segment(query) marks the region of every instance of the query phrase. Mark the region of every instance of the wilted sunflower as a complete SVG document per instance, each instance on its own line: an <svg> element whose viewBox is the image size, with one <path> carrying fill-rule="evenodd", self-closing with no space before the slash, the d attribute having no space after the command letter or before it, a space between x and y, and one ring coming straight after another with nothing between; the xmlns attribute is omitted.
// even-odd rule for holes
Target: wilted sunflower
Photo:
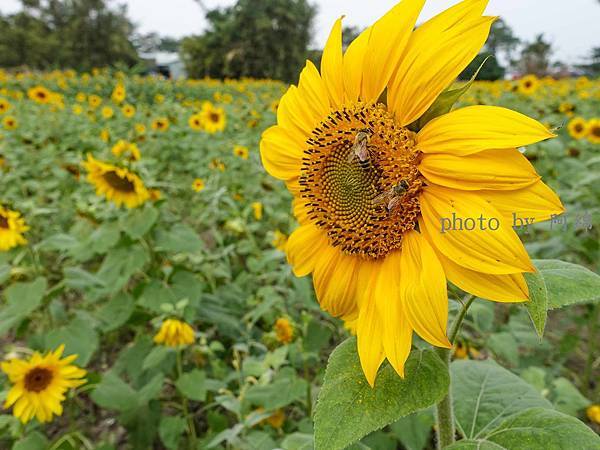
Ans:
<svg viewBox="0 0 600 450"><path fill-rule="evenodd" d="M209 133L215 133L221 131L223 131L226 125L226 117L223 108L215 107L211 102L205 102L202 107L201 112L199 113L205 130Z"/></svg>
<svg viewBox="0 0 600 450"><path fill-rule="evenodd" d="M154 343L165 345L171 347L176 347L189 345L193 343L195 338L194 335L194 331L191 326L186 323L176 319L168 319L163 322L159 331L154 338Z"/></svg>
<svg viewBox="0 0 600 450"><path fill-rule="evenodd" d="M261 142L262 163L270 174L285 181L294 198L294 212L301 226L289 237L285 251L297 277L311 274L320 306L335 316L355 322L360 361L369 384L374 385L378 368L386 357L401 377L410 350L413 330L432 345L450 348L446 332L448 313L447 280L477 296L503 302L527 301L529 292L522 273L536 270L512 226L512 214L543 220L564 210L559 200L516 148L554 136L542 124L517 112L493 106L471 106L452 111L416 128L415 124L479 52L495 18L482 16L488 0L465 0L413 30L425 0L404 0L356 38L342 55L341 19L336 21L323 52L320 73L309 60L301 73L298 86L291 86L281 100L277 113L278 124L264 132ZM454 217L476 224L480 216L493 219L497 229L440 232L441 222Z"/></svg>
<svg viewBox="0 0 600 450"><path fill-rule="evenodd" d="M12 359L1 363L2 371L7 374L12 386L6 397L4 408L13 407L13 415L23 423L27 423L35 416L39 422L48 422L52 420L54 415L61 416L63 411L62 403L65 399L65 394L68 390L85 384L86 371L72 364L78 355L71 355L61 359L64 348L63 344L54 351L43 356L36 351L28 360Z"/></svg>
<svg viewBox="0 0 600 450"><path fill-rule="evenodd" d="M29 229L19 212L10 210L0 205L0 251L7 251L20 245L27 245L27 240L23 237L23 233L29 230Z"/></svg>
<svg viewBox="0 0 600 450"><path fill-rule="evenodd" d="M534 75L527 75L519 80L518 87L519 92L526 95L530 95L536 92L539 86L539 79Z"/></svg>
<svg viewBox="0 0 600 450"><path fill-rule="evenodd" d="M87 160L83 164L88 172L87 180L96 187L96 194L99 196L105 196L108 200L112 201L119 207L124 204L128 208L134 208L142 204L150 198L149 193L142 181L137 175L127 169L116 166L94 159L92 155L88 154Z"/></svg>
<svg viewBox="0 0 600 450"><path fill-rule="evenodd" d="M41 104L45 104L50 102L52 96L49 90L42 86L36 86L28 90L28 97L32 100L36 102Z"/></svg>
<svg viewBox="0 0 600 450"><path fill-rule="evenodd" d="M571 137L578 140L586 137L588 133L588 124L586 120L581 117L576 117L569 121L567 127L568 131Z"/></svg>
<svg viewBox="0 0 600 450"><path fill-rule="evenodd" d="M590 120L587 125L588 130L587 134L587 138L591 143L596 144L600 144L600 119L595 119Z"/></svg>

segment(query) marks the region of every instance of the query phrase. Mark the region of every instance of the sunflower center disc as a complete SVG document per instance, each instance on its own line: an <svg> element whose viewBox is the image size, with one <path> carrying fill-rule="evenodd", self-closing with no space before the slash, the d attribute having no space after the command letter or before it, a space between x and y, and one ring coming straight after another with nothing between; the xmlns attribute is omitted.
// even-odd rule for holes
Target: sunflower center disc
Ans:
<svg viewBox="0 0 600 450"><path fill-rule="evenodd" d="M414 133L396 125L393 118L384 105L370 105L358 104L333 112L313 130L312 135L307 141L309 147L305 152L300 178L302 196L307 202L309 217L327 232L331 245L338 247L346 254L358 255L367 259L377 259L400 247L404 233L413 229L420 211L418 196L424 182L417 169L419 153L414 146Z"/></svg>
<svg viewBox="0 0 600 450"><path fill-rule="evenodd" d="M8 219L4 216L5 215L0 214L0 228L8 229L9 227Z"/></svg>
<svg viewBox="0 0 600 450"><path fill-rule="evenodd" d="M106 182L112 187L116 190L123 192L129 193L135 191L135 187L134 183L127 179L120 176L114 171L107 171L103 176Z"/></svg>
<svg viewBox="0 0 600 450"><path fill-rule="evenodd" d="M41 367L36 367L30 371L25 375L24 382L25 387L27 391L39 392L45 389L50 383L52 379L52 373L49 369Z"/></svg>

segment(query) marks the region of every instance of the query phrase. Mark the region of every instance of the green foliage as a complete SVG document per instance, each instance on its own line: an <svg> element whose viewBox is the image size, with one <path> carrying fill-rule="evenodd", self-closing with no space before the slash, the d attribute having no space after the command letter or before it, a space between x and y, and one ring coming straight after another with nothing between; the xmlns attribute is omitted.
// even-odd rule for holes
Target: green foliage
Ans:
<svg viewBox="0 0 600 450"><path fill-rule="evenodd" d="M379 371L375 387L371 388L367 382L362 371L356 348L356 340L352 338L339 345L330 357L315 413L315 449L342 449L360 439L369 433L385 426L407 415L436 403L446 394L449 386L449 377L443 363L432 350L414 350L406 363L405 379L401 379L391 366L387 365Z"/></svg>
<svg viewBox="0 0 600 450"><path fill-rule="evenodd" d="M38 307L42 301L47 285L45 278L40 277L31 282L16 283L9 287L4 293L7 305L1 309L0 330L0 335L4 335L8 330L19 323Z"/></svg>

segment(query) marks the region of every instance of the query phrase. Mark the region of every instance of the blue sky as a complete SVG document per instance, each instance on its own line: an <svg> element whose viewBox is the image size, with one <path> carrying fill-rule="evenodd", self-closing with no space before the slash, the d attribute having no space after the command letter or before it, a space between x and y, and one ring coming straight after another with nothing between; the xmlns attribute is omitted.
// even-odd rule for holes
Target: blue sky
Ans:
<svg viewBox="0 0 600 450"><path fill-rule="evenodd" d="M543 31L554 44L557 58L569 62L577 62L593 47L600 47L600 3L596 0L490 0L487 13L503 17L520 38L530 40ZM110 0L113 4L124 3L128 5L129 15L142 32L157 31L163 34L178 37L200 32L206 25L201 9L194 0ZM391 0L312 0L319 10L315 26L313 47L322 47L333 21L342 14L346 15L345 23L349 25L367 26L389 9L395 2ZM420 21L426 20L459 0L429 0L422 13ZM19 4L19 0L0 0L0 9L3 13L15 11ZM233 4L234 0L203 0L208 8Z"/></svg>

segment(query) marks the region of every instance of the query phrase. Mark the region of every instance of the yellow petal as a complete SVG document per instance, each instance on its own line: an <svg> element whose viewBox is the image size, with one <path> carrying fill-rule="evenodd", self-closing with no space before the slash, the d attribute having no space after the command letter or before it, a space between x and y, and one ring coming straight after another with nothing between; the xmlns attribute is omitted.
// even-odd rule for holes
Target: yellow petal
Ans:
<svg viewBox="0 0 600 450"><path fill-rule="evenodd" d="M466 23L460 22L448 29L443 31L434 26L416 30L408 43L406 52L390 84L388 105L395 114L400 126L404 126L413 122L425 113L438 96L446 89L467 66L479 52L488 37L491 25L496 18L484 17L470 20Z"/></svg>
<svg viewBox="0 0 600 450"><path fill-rule="evenodd" d="M540 178L529 161L516 149L495 149L480 152L462 157L450 154L438 153L424 155L418 170L430 181L436 184L452 188L466 190L480 190L485 189L496 190L514 190L529 186L537 182Z"/></svg>
<svg viewBox="0 0 600 450"><path fill-rule="evenodd" d="M399 376L404 377L404 365L410 353L412 342L412 328L409 322L406 312L403 308L400 293L400 266L401 252L397 251L388 255L379 269L378 278L374 293L382 322L382 336L385 355L388 360Z"/></svg>
<svg viewBox="0 0 600 450"><path fill-rule="evenodd" d="M551 219L552 215L559 215L565 212L565 209L556 193L540 180L535 183L525 188L509 192L497 191L482 191L478 193L482 198L490 203L504 216L506 220L515 225L515 217L523 220L527 218L534 223L540 222Z"/></svg>
<svg viewBox="0 0 600 450"><path fill-rule="evenodd" d="M298 98L298 88L292 84L281 98L277 110L277 124L295 135L306 140L314 128L314 118L310 117L307 110Z"/></svg>
<svg viewBox="0 0 600 450"><path fill-rule="evenodd" d="M400 261L400 292L402 303L412 327L416 333L434 346L450 348L451 345L446 335L448 312L448 302L446 280L443 269L433 249L426 239L414 230L404 235L402 243L402 251Z"/></svg>
<svg viewBox="0 0 600 450"><path fill-rule="evenodd" d="M373 25L363 65L362 99L367 102L375 102L384 90L393 73L396 69L424 3L424 0L403 0L395 6Z"/></svg>
<svg viewBox="0 0 600 450"><path fill-rule="evenodd" d="M341 105L344 101L343 61L342 56L342 17L335 22L323 51L321 62L321 74L328 93L330 101L332 106L337 107Z"/></svg>
<svg viewBox="0 0 600 450"><path fill-rule="evenodd" d="M311 126L310 131L312 131L320 122L326 118L330 111L330 107L327 89L316 67L311 61L307 60L305 68L301 71L299 80L298 91L298 103L300 107L305 108L310 112Z"/></svg>
<svg viewBox="0 0 600 450"><path fill-rule="evenodd" d="M368 27L348 46L343 58L343 78L346 101L351 103L358 101L361 91L363 72L363 64L372 28Z"/></svg>
<svg viewBox="0 0 600 450"><path fill-rule="evenodd" d="M502 107L478 105L461 108L439 117L429 122L417 135L417 146L423 153L447 153L462 156L489 149L506 148L515 148L535 143L555 136L543 125L537 121L517 112Z"/></svg>
<svg viewBox="0 0 600 450"><path fill-rule="evenodd" d="M421 33L440 33L468 20L482 16L489 0L464 0L430 19L415 30L414 34Z"/></svg>
<svg viewBox="0 0 600 450"><path fill-rule="evenodd" d="M500 302L518 302L527 301L529 297L528 292L528 288L523 275L521 273L501 275L495 275L478 272L471 270L456 264L439 252L436 253L443 267L448 280L464 291L485 299Z"/></svg>
<svg viewBox="0 0 600 450"><path fill-rule="evenodd" d="M298 227L290 236L286 245L286 251L288 262L292 267L294 274L298 277L306 276L313 271L316 263L319 252L323 251L328 245L325 233L315 225L309 224Z"/></svg>
<svg viewBox="0 0 600 450"><path fill-rule="evenodd" d="M362 261L359 257L349 256L344 254L336 248L328 246L319 251L318 259L313 272L313 281L318 300L322 309L328 312L334 317L349 316L353 314L357 309L356 299L357 275L358 267Z"/></svg>
<svg viewBox="0 0 600 450"><path fill-rule="evenodd" d="M430 185L423 190L420 199L422 217L419 222L422 231L437 250L457 264L472 270L493 274L505 274L521 272L534 272L535 270L523 245L512 227L493 206L474 193L454 190L434 185Z"/></svg>
<svg viewBox="0 0 600 450"><path fill-rule="evenodd" d="M302 163L303 149L287 130L279 126L272 126L263 133L260 145L261 160L267 172L276 178L284 180L290 180L299 178Z"/></svg>
<svg viewBox="0 0 600 450"><path fill-rule="evenodd" d="M374 274L369 284L365 286L365 301L361 302L357 323L357 342L358 352L362 369L369 384L374 387L376 377L379 368L384 359L384 355L381 328L381 319L377 310L376 300L372 294L377 278Z"/></svg>

